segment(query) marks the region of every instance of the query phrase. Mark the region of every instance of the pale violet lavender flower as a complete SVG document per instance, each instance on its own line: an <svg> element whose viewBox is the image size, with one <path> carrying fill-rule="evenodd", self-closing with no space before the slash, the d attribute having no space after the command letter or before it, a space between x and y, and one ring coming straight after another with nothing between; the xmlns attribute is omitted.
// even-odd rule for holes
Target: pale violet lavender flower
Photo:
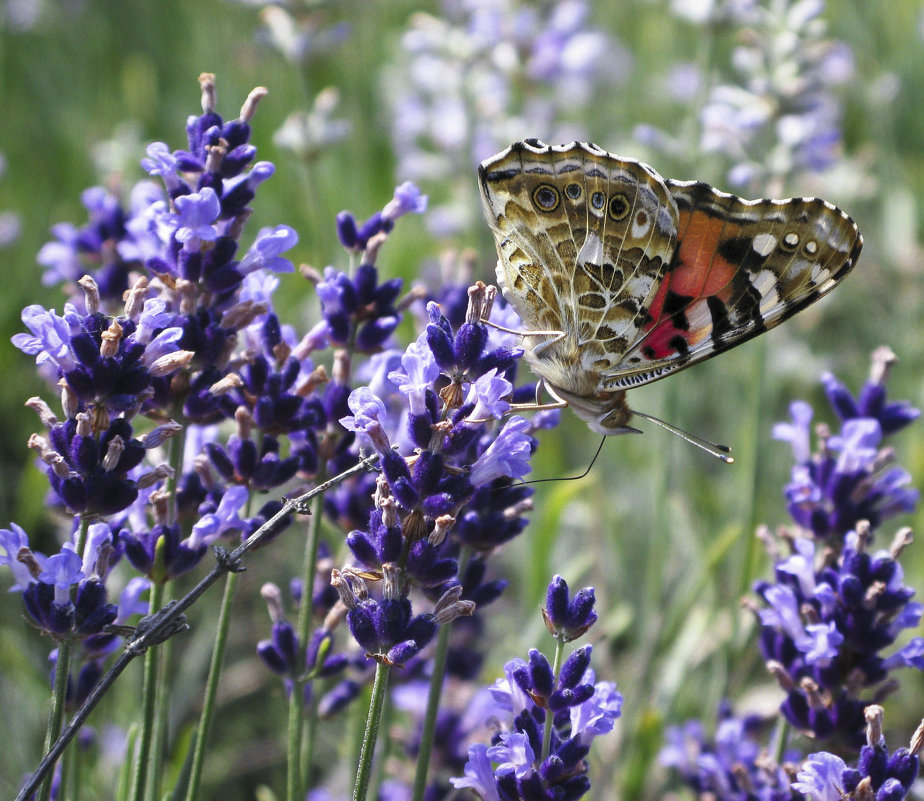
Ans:
<svg viewBox="0 0 924 801"><path fill-rule="evenodd" d="M754 0L671 0L671 11L684 20L727 35L735 43L726 75L709 88L705 105L690 110L699 115L700 129L699 147L702 152L722 154L728 164L727 179L732 186L749 194L777 194L784 191L786 180L809 171L820 177L844 160L841 125L842 102L838 92L853 76L853 54L848 44L825 37L824 0L784 0L772 3L759 3ZM699 97L702 77L690 65L679 64L670 71L665 95L684 105ZM648 125L639 125L634 132L638 142L681 158L689 159L689 139Z"/></svg>
<svg viewBox="0 0 924 801"><path fill-rule="evenodd" d="M513 383L498 375L495 367L471 383L469 395L465 403L473 403L474 407L469 416L472 420L479 421L491 417L500 419L510 410L510 404L506 399L513 391Z"/></svg>
<svg viewBox="0 0 924 801"><path fill-rule="evenodd" d="M335 116L341 96L335 87L327 87L318 93L308 111L299 110L291 113L278 130L274 133L273 140L277 147L291 151L303 161L310 161L338 142L346 138L352 129L349 121Z"/></svg>
<svg viewBox="0 0 924 801"><path fill-rule="evenodd" d="M481 160L515 140L535 136L538 130L557 142L588 137L584 122L598 92L629 77L631 66L630 56L611 35L593 26L589 19L592 5L584 0L562 0L542 5L524 5L508 0L483 3L443 0L441 16L414 13L402 40L402 53L382 72L383 88L391 107L394 148L398 156L397 174L414 180L451 178L457 185L457 196L434 210L426 224L444 231L472 224L478 203L465 195L472 169Z"/></svg>
<svg viewBox="0 0 924 801"><path fill-rule="evenodd" d="M28 566L18 558L21 551L29 547L28 535L20 526L13 522L10 529L0 529L0 566L7 566L11 572L14 583L8 590L11 592L24 590L33 579ZM46 559L44 555L37 552L31 552L39 566L43 565Z"/></svg>
<svg viewBox="0 0 924 801"><path fill-rule="evenodd" d="M532 470L529 461L532 450L532 439L527 432L531 430L531 423L523 417L513 416L505 424L502 430L485 451L473 464L471 469L470 480L475 487L486 484L501 476L521 478Z"/></svg>
<svg viewBox="0 0 924 801"><path fill-rule="evenodd" d="M840 756L826 752L812 753L805 761L792 784L792 790L803 794L812 801L840 801L844 799L867 798L879 801L901 801L907 797L917 797L909 793L918 776L920 766L918 752L921 747L924 723L917 729L908 748L900 747L890 753L882 733L883 710L881 706L871 705L865 709L866 731L866 743L861 749L855 767L849 767Z"/></svg>
<svg viewBox="0 0 924 801"><path fill-rule="evenodd" d="M239 272L243 275L247 275L259 269L264 269L277 273L287 273L294 272L294 265L287 259L279 255L295 246L298 241L298 235L291 227L284 225L278 225L273 228L262 229L248 251L238 265Z"/></svg>
<svg viewBox="0 0 924 801"><path fill-rule="evenodd" d="M176 230L175 235L177 241L183 243L185 251L194 252L199 249L201 241L214 241L219 236L212 223L217 219L220 212L220 203L217 195L211 187L203 187L201 191L179 196L175 201L177 211L175 215Z"/></svg>
<svg viewBox="0 0 924 801"><path fill-rule="evenodd" d="M239 512L245 508L250 495L248 487L238 485L228 487L222 496L216 511L202 516L194 525L186 544L191 549L196 549L204 545L209 545L229 531L242 531L247 529L247 522L239 517Z"/></svg>

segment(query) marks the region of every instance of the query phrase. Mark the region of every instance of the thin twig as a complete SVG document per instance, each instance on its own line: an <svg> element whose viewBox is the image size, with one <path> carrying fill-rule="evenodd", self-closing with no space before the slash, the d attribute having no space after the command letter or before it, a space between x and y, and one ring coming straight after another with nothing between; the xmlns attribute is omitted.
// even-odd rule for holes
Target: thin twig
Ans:
<svg viewBox="0 0 924 801"><path fill-rule="evenodd" d="M182 615L206 590L227 572L242 570L241 557L260 546L275 533L288 516L295 512L305 513L312 498L352 476L372 468L379 459L379 454L373 454L342 473L293 499L284 499L282 509L259 528L239 546L229 553L220 550L214 567L188 594L178 601L172 601L156 612L143 618L135 632L136 636L125 644L122 653L100 679L54 743L45 754L34 772L16 797L16 801L24 801L32 795L95 707L132 660L147 650L187 627Z"/></svg>

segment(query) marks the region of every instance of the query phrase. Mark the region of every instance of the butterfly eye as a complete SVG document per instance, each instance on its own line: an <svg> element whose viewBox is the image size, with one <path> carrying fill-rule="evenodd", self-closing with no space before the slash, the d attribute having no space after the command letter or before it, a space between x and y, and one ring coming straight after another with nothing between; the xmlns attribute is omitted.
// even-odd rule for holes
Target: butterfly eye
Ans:
<svg viewBox="0 0 924 801"><path fill-rule="evenodd" d="M558 206L560 199L558 191L554 187L544 184L537 187L533 193L533 200L536 206L544 211L553 211Z"/></svg>
<svg viewBox="0 0 924 801"><path fill-rule="evenodd" d="M580 198L582 193L582 189L580 185L576 183L571 183L566 186L565 191L566 195L572 200L576 200Z"/></svg>
<svg viewBox="0 0 924 801"><path fill-rule="evenodd" d="M591 205L596 209L601 209L604 207L606 199L605 194L599 191L595 191L591 197Z"/></svg>
<svg viewBox="0 0 924 801"><path fill-rule="evenodd" d="M609 204L609 216L615 221L620 221L626 217L630 209L629 203L625 195L621 194L616 194L611 197Z"/></svg>

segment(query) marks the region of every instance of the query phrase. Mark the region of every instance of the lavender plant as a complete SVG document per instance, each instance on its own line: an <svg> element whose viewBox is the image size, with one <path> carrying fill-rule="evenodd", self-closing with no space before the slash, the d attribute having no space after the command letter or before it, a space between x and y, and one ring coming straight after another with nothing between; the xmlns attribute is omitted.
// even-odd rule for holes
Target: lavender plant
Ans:
<svg viewBox="0 0 924 801"><path fill-rule="evenodd" d="M752 0L706 3L678 0L670 5L675 15L702 29L705 36L734 31L736 38L728 69L719 67L726 80L710 82L709 70L717 65L686 63L676 64L667 85L678 102L689 105L691 98L704 100L691 109L698 117L697 152L720 155L728 164L727 181L740 192L779 196L794 176L830 174L835 167L850 167L854 174L850 181L840 180L845 170L836 172L839 192L853 183L862 172L861 167L844 156L841 121L844 111L839 89L850 83L854 73L854 55L848 44L826 37L826 24L822 17L824 2L793 0L763 4ZM649 125L640 125L634 135L642 143L685 160L690 154L690 138Z"/></svg>
<svg viewBox="0 0 924 801"><path fill-rule="evenodd" d="M785 693L775 737L774 756L767 752L764 721L754 714L737 718L726 704L720 711L715 739L709 738L698 719L669 730L661 759L698 793L711 793L719 799L862 798L905 799L917 774L921 735L916 732L909 749L898 749L890 756L882 736L882 701L900 688L894 672L902 668L924 669L924 639L915 636L896 649L895 642L904 630L919 626L924 606L912 599L915 590L905 585L899 558L911 541L910 528L899 529L887 550L870 551L872 542L883 520L914 508L918 498L907 472L896 465L894 450L881 442L919 417L921 411L906 402L888 400L885 386L896 357L885 347L874 352L870 377L856 398L830 373L822 377L828 400L842 427L835 435L825 423L817 425L818 449L811 452L811 406L799 400L791 405L792 422L776 424L774 436L791 444L796 462L784 496L795 526L772 537L766 529L761 532L774 561L774 581L759 580L753 588L762 603L751 604L760 626L758 645L768 670ZM818 752L805 758L789 741L789 730L830 745L834 752ZM841 754L861 753L856 768L848 768ZM782 554L778 543L786 544L790 555Z"/></svg>
<svg viewBox="0 0 924 801"><path fill-rule="evenodd" d="M486 577L489 554L523 530L531 491L512 482L529 472L536 429L556 424L558 412L504 419L535 394L534 385L514 386L519 351L511 335L488 327L496 291L479 283L470 289L465 318L454 325L430 301L423 333L403 352L389 347L408 299L400 300L400 280L379 281L376 259L398 217L426 208L426 200L412 184L400 185L392 201L362 224L346 212L336 220L341 242L360 262L349 274L329 267L322 276L307 270L321 303L321 320L301 339L273 313L274 273L294 271L282 254L298 240L285 225L261 231L242 258L235 258L256 189L274 171L249 144L249 121L264 90L252 92L239 120L225 123L215 110L214 79L202 76L204 114L188 121L189 150L174 151L155 142L141 165L164 182L163 191L146 182L132 190L133 206L125 211L114 192L86 192L90 221L81 229L59 226L41 256L53 281L78 282L84 293L73 293L63 315L33 306L22 315L30 333L15 336L14 344L35 357L47 380L62 389L63 423L42 400L31 401L50 434L30 441L47 468L53 507L73 516L73 535L56 556L34 553L18 526L2 533L2 560L12 568L31 620L61 643L56 656L54 711L46 746L59 736L66 702L98 697L104 660L125 636L135 651L155 622L126 628L130 615L158 610L169 598L172 579L196 568L219 538L244 541L231 555L219 551L219 568L228 574L186 795L197 797L241 553L254 542L265 545L281 533L293 503L273 500L251 510L253 494L300 481L342 483L323 507L333 522L364 521L343 535L355 562L331 573L331 587L315 589L321 505L315 502L302 575L295 580L299 621L287 622L278 589L264 589L274 623L272 638L257 646L264 663L285 678L291 702L289 796L304 793L301 742L305 712L313 723L350 705L374 668L373 694L353 796L365 798L388 674L397 666L409 677L430 673L429 700L418 739L417 795L424 793L443 676L476 674L480 662L464 647L451 647L448 624L497 598L506 582ZM132 798L159 794L163 706L167 682L152 647L146 657L142 735L133 761ZM128 569L141 575L129 581L120 606L107 602L107 578ZM562 683L561 692L585 702L584 667ZM348 478L370 449L382 472ZM356 645L338 651L334 633L345 623ZM312 682L332 676L343 679L320 699ZM584 592L575 602L586 627L595 617ZM78 692L68 694L72 661L80 658ZM440 633L433 667L420 653ZM311 358L334 345L329 369ZM353 372L369 368L369 383L353 387ZM145 465L166 446L173 446L159 467ZM430 778L430 787L447 786L443 775ZM460 627L461 638L470 642L473 629ZM55 792L66 793L62 772Z"/></svg>
<svg viewBox="0 0 924 801"><path fill-rule="evenodd" d="M462 0L444 0L440 16L418 12L411 17L402 40L402 51L383 75L383 91L391 106L393 147L398 159L396 174L415 180L439 179L441 186L451 186L451 199L432 210L427 223L433 232L443 235L470 227L477 215L478 204L470 178L471 171L486 155L542 130L549 141L563 142L588 138L585 118L599 91L627 81L631 68L631 56L613 36L590 23L592 6L583 0L568 0L543 5L512 2L479 3Z"/></svg>

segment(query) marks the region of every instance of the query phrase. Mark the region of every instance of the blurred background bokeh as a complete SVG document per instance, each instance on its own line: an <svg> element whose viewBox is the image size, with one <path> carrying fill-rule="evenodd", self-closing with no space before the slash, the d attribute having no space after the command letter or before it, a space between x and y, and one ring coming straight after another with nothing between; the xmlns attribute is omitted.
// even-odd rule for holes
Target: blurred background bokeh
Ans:
<svg viewBox="0 0 924 801"><path fill-rule="evenodd" d="M659 429L608 442L590 474L580 481L539 484L531 526L501 558L513 586L505 612L492 611L491 629L503 642L487 665L485 681L492 681L505 661L541 641L540 594L554 572L576 586L594 584L602 613L595 653L598 677L617 680L627 700L619 742L601 744L594 770L597 798L609 798L608 781L627 798L656 796L661 780L653 761L665 721L711 716L723 696L771 710L780 697L748 641L754 631L738 600L766 564L753 530L786 522L782 491L790 468L790 449L769 436L795 397L823 407L819 376L827 369L858 390L875 346L887 343L899 357L889 395L924 403L924 283L921 278L924 169L924 14L918 0L871 4L862 0L634 0L620 3L355 0L308 2L4 0L0 5L0 245L2 342L21 330L20 310L30 303L62 309L61 287L45 285L37 255L57 222L86 223L80 193L94 184L124 191L144 175L138 164L150 140L183 148L185 119L199 112L199 73L217 74L219 113L233 119L251 87L269 87L253 123L253 143L277 168L254 207L254 229L285 222L300 234L293 262L345 267L333 220L345 208L364 218L385 205L397 183L412 179L431 197L428 214L403 221L379 263L383 273L437 286L442 277L493 280L494 246L477 204L476 164L516 139L588 140L617 153L646 160L665 176L703 180L745 196L820 195L854 216L867 242L857 269L830 297L765 336L664 382L633 391L633 406L733 448L738 463L726 467ZM250 798L261 782L280 787L285 703L278 681L256 665L252 646L268 629L257 590L262 580L288 581L285 543L277 543L246 574L209 775L208 797ZM44 505L45 482L24 445L37 424L24 399L46 391L30 359L10 345L0 348L0 527L16 521L36 538L55 536ZM4 718L25 721L25 731L0 751L0 790L11 791L38 756L44 717L45 645L22 622L16 601L0 605L0 700ZM586 468L598 441L578 420L566 414L560 429L544 432L534 477L568 477ZM318 317L317 301L309 283L289 275L276 303L281 315L303 332ZM924 684L909 675L898 704L886 705L887 727L905 741L924 712ZM919 482L924 476L924 430L918 424L898 438L899 460ZM916 544L906 556L907 583L924 589L924 557ZM176 730L190 724L190 686L178 688ZM192 676L204 669L204 643L180 653ZM100 713L118 723L131 689ZM194 616L194 626L210 626L208 605Z"/></svg>

